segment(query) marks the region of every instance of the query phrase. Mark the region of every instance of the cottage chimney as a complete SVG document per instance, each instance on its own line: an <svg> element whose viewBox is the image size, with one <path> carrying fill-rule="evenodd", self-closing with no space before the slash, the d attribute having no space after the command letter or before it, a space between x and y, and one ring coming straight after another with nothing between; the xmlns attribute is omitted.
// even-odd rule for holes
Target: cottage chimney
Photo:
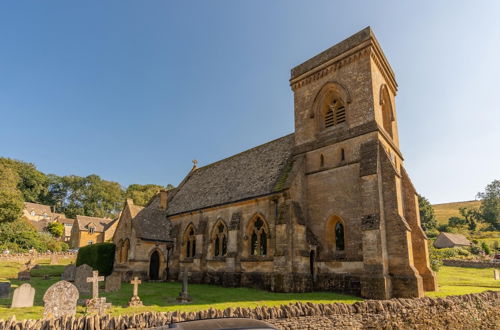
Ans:
<svg viewBox="0 0 500 330"><path fill-rule="evenodd" d="M167 208L168 191L166 190L160 190L159 194L160 198L160 209L162 210L166 210Z"/></svg>

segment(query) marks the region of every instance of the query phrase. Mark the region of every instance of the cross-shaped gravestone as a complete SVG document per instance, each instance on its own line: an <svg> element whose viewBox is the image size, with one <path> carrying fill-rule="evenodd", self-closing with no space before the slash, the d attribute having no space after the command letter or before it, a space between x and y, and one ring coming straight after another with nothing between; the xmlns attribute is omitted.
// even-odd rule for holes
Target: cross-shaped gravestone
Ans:
<svg viewBox="0 0 500 330"><path fill-rule="evenodd" d="M138 296L138 285L142 283L141 280L138 279L138 277L134 277L134 280L133 280L129 283L133 284L133 296Z"/></svg>
<svg viewBox="0 0 500 330"><path fill-rule="evenodd" d="M186 270L185 272L184 270L183 275L182 290L176 300L182 303L186 303L191 301L191 297L189 296L188 289L188 278L189 274Z"/></svg>
<svg viewBox="0 0 500 330"><path fill-rule="evenodd" d="M134 277L134 281L133 279L130 283L133 284L133 295L131 299L128 304L130 306L128 307L133 307L142 306L143 304L138 295L138 285L142 283L141 280L138 279L138 277Z"/></svg>
<svg viewBox="0 0 500 330"><path fill-rule="evenodd" d="M104 276L98 276L98 271L93 271L93 276L87 278L87 282L90 283L91 281L92 285L92 299L94 299L98 298L98 282L100 281L104 281Z"/></svg>

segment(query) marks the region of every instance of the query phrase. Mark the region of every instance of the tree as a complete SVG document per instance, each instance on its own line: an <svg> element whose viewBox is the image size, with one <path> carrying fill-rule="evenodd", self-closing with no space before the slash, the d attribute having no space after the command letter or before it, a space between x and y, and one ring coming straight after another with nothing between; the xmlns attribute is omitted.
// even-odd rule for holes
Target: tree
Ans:
<svg viewBox="0 0 500 330"><path fill-rule="evenodd" d="M15 220L21 216L23 207L23 199L17 187L19 177L15 170L7 166L2 162L0 162L0 222L10 222Z"/></svg>
<svg viewBox="0 0 500 330"><path fill-rule="evenodd" d="M428 199L423 196L419 195L418 194L419 208L421 225L422 229L426 232L437 229L437 225L438 225L435 215L434 210Z"/></svg>
<svg viewBox="0 0 500 330"><path fill-rule="evenodd" d="M475 231L477 227L477 222L481 219L481 215L478 210L465 207L463 207L459 209L460 214L461 214L468 226L468 230Z"/></svg>
<svg viewBox="0 0 500 330"><path fill-rule="evenodd" d="M58 222L52 222L47 225L47 229L49 233L53 236L57 238L59 238L63 235L64 229L64 225Z"/></svg>
<svg viewBox="0 0 500 330"><path fill-rule="evenodd" d="M493 230L500 230L500 180L495 180L487 185L484 192L477 193L477 197L481 200L480 210L482 219L486 222L490 224Z"/></svg>
<svg viewBox="0 0 500 330"><path fill-rule="evenodd" d="M142 185L138 184L132 184L128 186L128 187L125 193L125 197L133 200L135 205L145 206L150 200L159 190L166 189L171 189L173 188L172 184L165 187L159 185L151 184Z"/></svg>
<svg viewBox="0 0 500 330"><path fill-rule="evenodd" d="M24 201L38 203L42 202L47 192L48 180L44 173L41 172L36 169L35 165L21 161L7 158L0 158L0 162L6 167L10 168L16 172L18 176L17 188L18 188L23 197Z"/></svg>

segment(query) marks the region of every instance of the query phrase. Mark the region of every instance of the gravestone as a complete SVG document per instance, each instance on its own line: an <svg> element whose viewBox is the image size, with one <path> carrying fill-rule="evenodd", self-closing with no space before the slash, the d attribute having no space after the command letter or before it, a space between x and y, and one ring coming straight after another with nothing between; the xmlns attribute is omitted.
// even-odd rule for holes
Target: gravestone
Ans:
<svg viewBox="0 0 500 330"><path fill-rule="evenodd" d="M80 294L89 294L91 291L91 283L87 282L87 278L92 276L92 269L93 268L88 265L84 264L77 267L76 266L75 277L75 281L74 283L78 290Z"/></svg>
<svg viewBox="0 0 500 330"><path fill-rule="evenodd" d="M77 287L71 283L66 281L59 281L51 286L45 293L43 297L44 307L44 318L49 318L51 317L56 318L64 316L74 316L76 312L76 306L79 295Z"/></svg>
<svg viewBox="0 0 500 330"><path fill-rule="evenodd" d="M133 284L133 295L131 299L128 304L129 307L132 307L143 306L143 304L138 295L138 285L142 283L141 280L138 279L138 277L134 277L134 281L133 279L130 283Z"/></svg>
<svg viewBox="0 0 500 330"><path fill-rule="evenodd" d="M9 282L0 282L0 298L8 298L9 296L11 285L11 283Z"/></svg>
<svg viewBox="0 0 500 330"><path fill-rule="evenodd" d="M11 308L29 307L33 307L34 298L35 294L35 290L30 284L26 283L25 283L20 286L14 290L13 299L12 298Z"/></svg>
<svg viewBox="0 0 500 330"><path fill-rule="evenodd" d="M105 284L105 292L112 292L119 291L121 288L121 274L115 272L110 275L106 277Z"/></svg>
<svg viewBox="0 0 500 330"><path fill-rule="evenodd" d="M99 282L104 281L104 277L98 275L98 271L93 271L91 276L86 279L88 283L92 283L92 299L87 300L86 306L88 313L92 313L103 314L107 309L111 307L111 303L106 303L106 297L99 297L98 293L99 287Z"/></svg>
<svg viewBox="0 0 500 330"><path fill-rule="evenodd" d="M182 290L177 298L177 302L178 301L181 303L187 303L191 301L192 300L188 293L188 275L189 275L187 271L184 271L183 273L183 277Z"/></svg>
<svg viewBox="0 0 500 330"><path fill-rule="evenodd" d="M500 280L500 271L496 269L494 269L494 279L496 280Z"/></svg>
<svg viewBox="0 0 500 330"><path fill-rule="evenodd" d="M31 279L30 275L30 271L20 271L22 272L18 272L18 280L23 281L29 281Z"/></svg>
<svg viewBox="0 0 500 330"><path fill-rule="evenodd" d="M76 268L75 264L71 264L67 266L66 266L61 276L61 280L63 280L71 282L75 281L75 276Z"/></svg>

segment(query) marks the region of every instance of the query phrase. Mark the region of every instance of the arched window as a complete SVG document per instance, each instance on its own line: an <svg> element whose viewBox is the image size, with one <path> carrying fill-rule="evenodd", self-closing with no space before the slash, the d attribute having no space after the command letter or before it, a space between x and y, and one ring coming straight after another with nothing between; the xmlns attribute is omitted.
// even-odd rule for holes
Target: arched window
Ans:
<svg viewBox="0 0 500 330"><path fill-rule="evenodd" d="M387 86L386 85L382 85L380 93L380 100L382 115L383 127L386 132L393 138L393 134L392 123L394 120L393 110L392 105Z"/></svg>
<svg viewBox="0 0 500 330"><path fill-rule="evenodd" d="M185 232L184 239L185 251L185 255L187 258L194 257L196 254L196 240L195 231L193 225L189 225Z"/></svg>
<svg viewBox="0 0 500 330"><path fill-rule="evenodd" d="M250 231L250 255L263 256L267 255L267 251L268 243L267 241L268 237L267 226L264 220L258 215L251 224Z"/></svg>
<svg viewBox="0 0 500 330"><path fill-rule="evenodd" d="M344 222L339 216L333 215L335 216L331 216L327 222L327 227L325 232L327 245L330 251L344 251L346 243L345 234L345 227Z"/></svg>
<svg viewBox="0 0 500 330"><path fill-rule="evenodd" d="M128 256L130 247L130 243L128 239L126 239L123 243L121 250L121 262L127 262L128 260Z"/></svg>
<svg viewBox="0 0 500 330"><path fill-rule="evenodd" d="M214 227L212 234L212 238L213 250L214 256L225 256L227 253L227 243L228 237L227 232L227 228L223 221L219 220Z"/></svg>
<svg viewBox="0 0 500 330"><path fill-rule="evenodd" d="M345 249L344 230L344 224L343 226L342 222L337 222L335 226L335 246L337 251L342 251Z"/></svg>
<svg viewBox="0 0 500 330"><path fill-rule="evenodd" d="M324 127L327 128L332 127L339 124L344 123L346 120L345 106L339 98L333 98L331 101L325 104L324 115Z"/></svg>

